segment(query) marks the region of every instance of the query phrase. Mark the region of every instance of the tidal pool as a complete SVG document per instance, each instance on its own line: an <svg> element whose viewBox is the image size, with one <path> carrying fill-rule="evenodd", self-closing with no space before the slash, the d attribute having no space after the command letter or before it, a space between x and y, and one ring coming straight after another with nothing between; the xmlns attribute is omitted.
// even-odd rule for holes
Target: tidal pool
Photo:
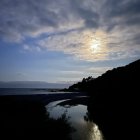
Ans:
<svg viewBox="0 0 140 140"><path fill-rule="evenodd" d="M75 104L76 103L72 103L72 100L60 100L58 101L52 102L50 103L46 106L47 110L48 111L51 118L57 119L61 117L64 113L67 117L69 122L74 129L75 131L74 130L71 134L71 139L74 140L103 140L103 136L97 125L93 122L88 119L88 115L87 106L84 104L79 102ZM79 97L78 101L80 99Z"/></svg>

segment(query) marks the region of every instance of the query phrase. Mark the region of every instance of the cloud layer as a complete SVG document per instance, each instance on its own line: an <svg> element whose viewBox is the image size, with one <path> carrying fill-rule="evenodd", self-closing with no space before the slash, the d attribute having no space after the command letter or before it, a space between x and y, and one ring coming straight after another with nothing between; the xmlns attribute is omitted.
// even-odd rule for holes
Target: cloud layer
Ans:
<svg viewBox="0 0 140 140"><path fill-rule="evenodd" d="M85 0L38 0L1 0L0 5L0 38L4 39L5 41L16 42L21 44L25 50L34 51L40 51L45 49L49 51L60 51L66 54L72 55L76 58L84 60L93 61L115 59L119 59L131 57L136 57L140 56L140 39L139 41L140 33L140 1L138 0ZM98 36L101 40L102 44L99 50L95 54L90 48L92 40L90 42L89 40ZM32 43L28 45L27 38L32 38L34 39Z"/></svg>

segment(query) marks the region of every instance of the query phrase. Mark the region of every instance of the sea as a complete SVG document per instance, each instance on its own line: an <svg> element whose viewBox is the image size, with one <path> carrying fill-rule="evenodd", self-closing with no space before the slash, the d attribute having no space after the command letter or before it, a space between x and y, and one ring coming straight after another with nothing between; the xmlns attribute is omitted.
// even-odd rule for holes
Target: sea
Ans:
<svg viewBox="0 0 140 140"><path fill-rule="evenodd" d="M62 94L66 92L61 92L56 90L58 89L49 89L45 88L47 89L43 88L45 89L31 88L0 88L0 95L27 95L42 94L54 94L55 93L55 94L59 93L63 93ZM55 92L52 92L52 90L55 91Z"/></svg>

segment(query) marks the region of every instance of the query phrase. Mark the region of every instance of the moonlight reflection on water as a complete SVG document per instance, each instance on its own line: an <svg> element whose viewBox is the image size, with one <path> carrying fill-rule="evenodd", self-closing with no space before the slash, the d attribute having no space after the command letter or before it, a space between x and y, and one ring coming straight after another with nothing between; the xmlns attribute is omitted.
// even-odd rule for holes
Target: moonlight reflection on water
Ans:
<svg viewBox="0 0 140 140"><path fill-rule="evenodd" d="M69 120L67 120L71 123L72 127L77 131L75 131L71 134L72 138L72 140L103 140L103 138L102 134L98 128L98 126L94 123L90 121L85 119L85 117L87 114L87 106L79 104L75 105L65 105L63 106L57 105L65 100L61 101L58 101L52 102L46 106L47 110L52 118L56 119L62 116L62 114L66 113L67 117L69 117Z"/></svg>

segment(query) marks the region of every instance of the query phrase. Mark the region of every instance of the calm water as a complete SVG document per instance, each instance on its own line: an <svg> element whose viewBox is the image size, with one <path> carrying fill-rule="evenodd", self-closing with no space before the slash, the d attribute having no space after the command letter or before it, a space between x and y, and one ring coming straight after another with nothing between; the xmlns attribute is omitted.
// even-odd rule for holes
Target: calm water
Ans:
<svg viewBox="0 0 140 140"><path fill-rule="evenodd" d="M49 112L50 116L51 117L55 119L60 118L65 112L66 116L70 119L67 121L69 121L71 125L76 131L75 131L71 134L72 140L103 140L103 138L102 134L98 128L98 126L94 123L90 121L85 119L87 115L87 106L85 105L80 104L74 105L63 105L65 106L57 105L65 100L60 100L62 101L58 101L52 102L46 106L47 111Z"/></svg>
<svg viewBox="0 0 140 140"><path fill-rule="evenodd" d="M27 88L0 88L0 95L26 95L41 94L53 94L58 92L56 92L50 92L49 89L41 89ZM60 93L66 93L64 92L59 92Z"/></svg>

